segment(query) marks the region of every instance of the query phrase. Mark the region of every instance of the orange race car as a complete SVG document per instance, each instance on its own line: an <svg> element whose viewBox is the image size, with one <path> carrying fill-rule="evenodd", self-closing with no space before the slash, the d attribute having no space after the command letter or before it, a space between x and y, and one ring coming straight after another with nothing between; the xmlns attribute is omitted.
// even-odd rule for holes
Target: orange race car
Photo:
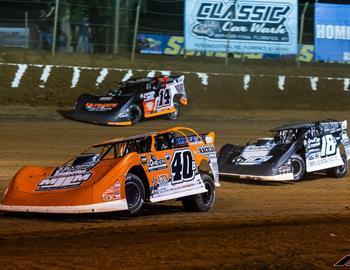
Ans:
<svg viewBox="0 0 350 270"><path fill-rule="evenodd" d="M12 180L0 205L0 210L7 211L53 213L81 213L118 211L123 210L130 215L134 215L140 212L145 201L156 202L174 199L181 199L184 209L190 211L209 211L212 207L215 200L215 187L219 186L218 171L214 140L215 136L213 132L200 135L190 128L178 127L163 131L112 140L96 144L57 168L47 167L25 167L19 170Z"/></svg>

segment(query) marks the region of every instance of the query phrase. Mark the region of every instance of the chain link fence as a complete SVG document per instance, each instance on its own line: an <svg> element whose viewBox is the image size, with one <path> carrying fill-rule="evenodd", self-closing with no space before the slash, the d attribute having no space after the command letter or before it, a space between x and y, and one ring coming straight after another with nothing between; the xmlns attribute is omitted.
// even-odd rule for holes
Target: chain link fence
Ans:
<svg viewBox="0 0 350 270"><path fill-rule="evenodd" d="M139 52L137 34L160 34L178 38L178 41L183 42L184 20L184 0L110 0L100 1L38 0L20 0L8 1L0 0L0 5L11 1L11 4L0 10L0 47L21 47L33 50L44 50L56 53L90 53L105 54L123 52L137 55ZM313 61L314 27L314 4L309 4L305 11L304 24L302 33L299 59L303 61ZM299 4L299 27L302 20L302 14L305 4ZM54 26L56 7L58 7L57 18L57 31L54 37ZM184 54L183 46L177 51L173 54ZM54 51L51 50L55 42Z"/></svg>

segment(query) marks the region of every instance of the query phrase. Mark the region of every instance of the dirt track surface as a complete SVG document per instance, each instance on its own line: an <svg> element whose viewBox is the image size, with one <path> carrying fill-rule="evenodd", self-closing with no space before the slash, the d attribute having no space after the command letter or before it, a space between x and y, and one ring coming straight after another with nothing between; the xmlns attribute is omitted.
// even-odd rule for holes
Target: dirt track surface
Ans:
<svg viewBox="0 0 350 270"><path fill-rule="evenodd" d="M309 176L305 181L298 183L262 183L241 181L221 178L222 187L217 190L217 199L214 209L208 213L183 213L180 202L169 202L146 206L142 216L130 219L113 214L76 216L0 214L0 269L210 269L331 269L336 261L350 252L349 228L350 216L349 177L339 180L328 178L323 174ZM254 138L268 135L267 130L277 125L289 122L327 118L349 119L349 112L291 111L258 111L235 113L228 111L184 111L179 121L155 120L143 122L135 126L123 128L98 126L66 120L52 108L27 108L7 107L1 108L0 157L0 192L3 193L10 179L20 167L30 164L45 165L57 165L93 143L114 137L132 135L147 131L164 129L176 125L190 126L201 132L213 130L217 133L216 144L218 148L226 142L243 143Z"/></svg>

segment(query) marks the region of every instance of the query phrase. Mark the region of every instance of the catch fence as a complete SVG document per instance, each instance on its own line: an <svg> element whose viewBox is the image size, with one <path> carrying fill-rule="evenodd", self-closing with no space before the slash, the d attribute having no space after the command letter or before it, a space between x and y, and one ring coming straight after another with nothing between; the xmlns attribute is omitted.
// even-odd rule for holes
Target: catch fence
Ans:
<svg viewBox="0 0 350 270"><path fill-rule="evenodd" d="M161 54L176 55L204 55L209 56L259 59L264 58L290 58L307 62L314 61L314 18L315 4L301 3L298 7L298 20L299 50L297 55L273 55L232 53L192 52L184 50L184 0L116 0L88 1L78 0L74 1L64 0L51 1L47 0L18 0L10 1L0 0L0 5L4 6L0 11L0 47L21 47L33 50L44 50L49 51L53 54L60 53L96 53L100 54L121 53L129 53L132 60L141 52L148 52L143 48L157 46L157 39L143 38L149 35L166 36L165 47Z"/></svg>

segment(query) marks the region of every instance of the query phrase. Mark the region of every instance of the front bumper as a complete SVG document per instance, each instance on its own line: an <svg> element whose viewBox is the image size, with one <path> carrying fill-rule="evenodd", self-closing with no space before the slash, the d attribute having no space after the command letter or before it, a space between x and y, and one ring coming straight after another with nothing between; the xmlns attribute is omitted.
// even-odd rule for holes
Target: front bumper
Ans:
<svg viewBox="0 0 350 270"><path fill-rule="evenodd" d="M126 118L122 119L117 116L117 112L93 112L85 111L75 110L70 113L69 117L74 120L85 122L87 122L97 124L108 125L123 126L132 125L132 121Z"/></svg>
<svg viewBox="0 0 350 270"><path fill-rule="evenodd" d="M264 176L254 175L237 174L233 173L218 173L222 176L229 176L238 178L242 179L246 179L262 181L287 181L294 180L294 176L293 173L288 173L277 175Z"/></svg>
<svg viewBox="0 0 350 270"><path fill-rule="evenodd" d="M41 213L46 213L69 214L92 213L97 213L118 211L127 210L128 208L126 199L121 199L123 200L119 200L94 204L83 205L69 206L30 206L14 205L10 205L0 204L0 211L13 212L18 212Z"/></svg>

